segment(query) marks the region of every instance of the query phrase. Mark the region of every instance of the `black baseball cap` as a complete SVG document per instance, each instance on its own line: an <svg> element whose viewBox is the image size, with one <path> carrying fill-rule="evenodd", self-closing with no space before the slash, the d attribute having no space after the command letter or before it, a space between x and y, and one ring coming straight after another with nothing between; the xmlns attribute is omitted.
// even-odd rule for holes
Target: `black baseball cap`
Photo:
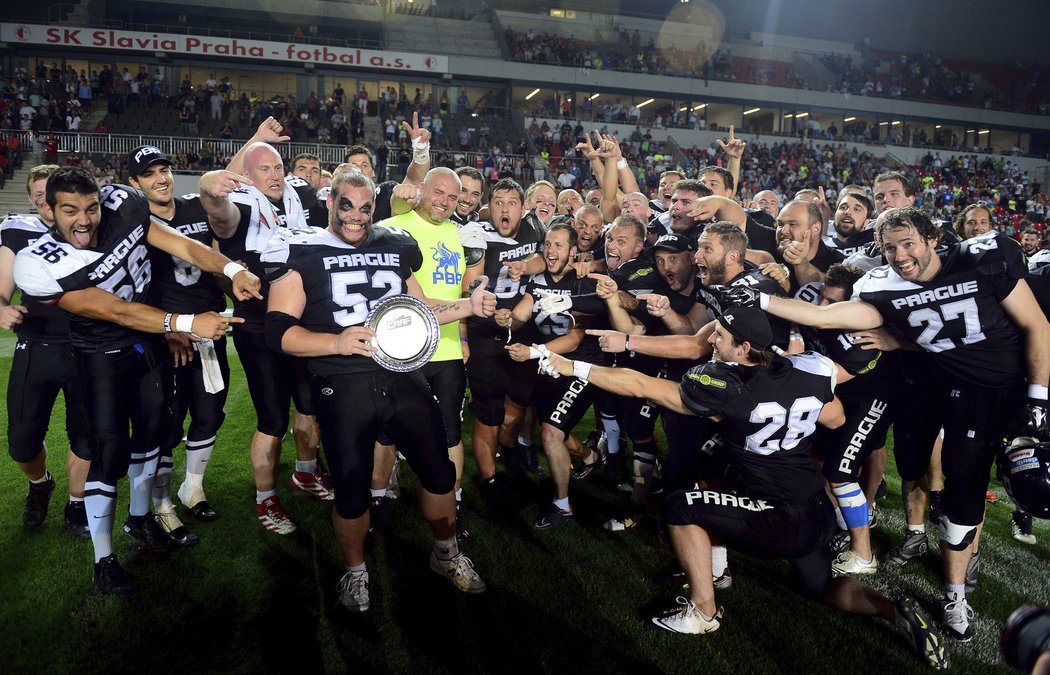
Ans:
<svg viewBox="0 0 1050 675"><path fill-rule="evenodd" d="M163 162L170 166L174 164L163 151L154 146L144 145L136 148L129 153L128 158L128 173L130 177L136 177L142 174L151 165L157 162Z"/></svg>
<svg viewBox="0 0 1050 675"><path fill-rule="evenodd" d="M692 239L684 235L676 233L670 233L660 236L652 246L653 249L662 249L678 253L681 252L692 252L697 250L697 245Z"/></svg>
<svg viewBox="0 0 1050 675"><path fill-rule="evenodd" d="M766 314L761 309L748 307L737 306L729 308L722 312L718 319L722 326L740 342L749 342L754 349L768 350L772 343L772 331Z"/></svg>

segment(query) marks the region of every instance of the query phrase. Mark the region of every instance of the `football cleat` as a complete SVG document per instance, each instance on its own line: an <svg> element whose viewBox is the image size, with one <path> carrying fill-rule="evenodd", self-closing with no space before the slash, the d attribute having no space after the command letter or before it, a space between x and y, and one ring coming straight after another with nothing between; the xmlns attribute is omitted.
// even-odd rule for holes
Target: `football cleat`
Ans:
<svg viewBox="0 0 1050 675"><path fill-rule="evenodd" d="M23 511L23 522L26 529L34 529L40 526L44 521L48 513L50 497L55 488L55 479L47 473L47 479L39 483L30 483Z"/></svg>
<svg viewBox="0 0 1050 675"><path fill-rule="evenodd" d="M960 642L967 642L973 639L973 630L970 622L974 617L974 613L968 604L965 598L955 598L947 595L944 600L944 627L948 635Z"/></svg>
<svg viewBox="0 0 1050 675"><path fill-rule="evenodd" d="M865 561L859 557L856 553L851 550L846 550L838 555L831 564L833 573L840 575L859 574L872 574L876 573L878 567L878 563L874 557L869 561Z"/></svg>
<svg viewBox="0 0 1050 675"><path fill-rule="evenodd" d="M348 570L337 585L338 599L339 603L350 611L361 613L367 611L370 605L369 596L369 579L367 570L357 571Z"/></svg>
<svg viewBox="0 0 1050 675"><path fill-rule="evenodd" d="M602 466L601 454L595 453L595 460L591 464L583 463L571 471L571 478L575 480L581 480L585 479L593 473L594 471Z"/></svg>
<svg viewBox="0 0 1050 675"><path fill-rule="evenodd" d="M571 521L573 517L573 512L571 509L567 510L563 510L552 504L544 514L539 519L535 521L534 526L537 529L552 529Z"/></svg>
<svg viewBox="0 0 1050 675"><path fill-rule="evenodd" d="M513 451L518 456L520 468L526 472L535 475L542 476L546 475L546 471L539 463L535 446L531 445L525 445L518 443Z"/></svg>
<svg viewBox="0 0 1050 675"><path fill-rule="evenodd" d="M400 480L400 459L395 456L395 460L386 490L386 496L390 499L398 499L401 493Z"/></svg>
<svg viewBox="0 0 1050 675"><path fill-rule="evenodd" d="M1011 517L1012 535L1014 539L1020 542L1031 545L1036 543L1036 538L1033 531L1032 516L1022 511L1015 510Z"/></svg>
<svg viewBox="0 0 1050 675"><path fill-rule="evenodd" d="M645 520L646 515L644 510L639 511L617 518L613 518L605 522L603 526L605 530L613 532L621 532L635 527Z"/></svg>
<svg viewBox="0 0 1050 675"><path fill-rule="evenodd" d="M851 542L850 536L848 530L839 530L831 539L829 543L829 550L836 555L844 552L849 549Z"/></svg>
<svg viewBox="0 0 1050 675"><path fill-rule="evenodd" d="M675 633L692 634L702 634L714 632L719 628L723 611L721 607L713 617L706 617L689 599L680 596L676 599L680 607L650 618L652 623L658 627Z"/></svg>
<svg viewBox="0 0 1050 675"><path fill-rule="evenodd" d="M482 593L487 590L487 586L474 569L472 561L461 553L448 561L439 560L433 551L430 558L430 566L433 571L449 579L458 590L470 594Z"/></svg>
<svg viewBox="0 0 1050 675"><path fill-rule="evenodd" d="M87 519L85 504L83 501L68 501L64 510L64 519L67 530L74 536L81 539L90 539L90 534Z"/></svg>
<svg viewBox="0 0 1050 675"><path fill-rule="evenodd" d="M937 670L945 670L951 665L942 636L923 611L916 600L908 597L902 597L895 602L895 626L904 633L911 643L913 647L927 665Z"/></svg>
<svg viewBox="0 0 1050 675"><path fill-rule="evenodd" d="M161 527L167 534L173 543L183 546L192 546L198 544L198 537L193 533L184 525L173 510L162 510L158 509L155 513L156 518Z"/></svg>
<svg viewBox="0 0 1050 675"><path fill-rule="evenodd" d="M257 517L260 523L269 531L284 535L289 534L296 531L296 526L286 511L276 495L265 499L262 503L256 504Z"/></svg>
<svg viewBox="0 0 1050 675"><path fill-rule="evenodd" d="M294 488L304 492L320 500L326 501L330 501L334 499L334 494L330 479L325 475L319 472L312 473L296 471L292 473L291 482Z"/></svg>
<svg viewBox="0 0 1050 675"><path fill-rule="evenodd" d="M180 501L190 512L196 519L202 522L209 522L213 521L218 517L216 512L211 508L202 490L194 491L187 480L180 487L177 494Z"/></svg>
<svg viewBox="0 0 1050 675"><path fill-rule="evenodd" d="M902 565L910 560L926 554L929 546L927 536L925 532L919 532L907 531L904 538L892 549L882 556L882 564L893 566Z"/></svg>
<svg viewBox="0 0 1050 675"><path fill-rule="evenodd" d="M170 549L172 541L161 526L153 513L148 513L143 516L128 516L123 526L125 533L144 544L150 552L164 552Z"/></svg>
<svg viewBox="0 0 1050 675"><path fill-rule="evenodd" d="M93 577L94 584L101 593L127 596L135 593L137 589L133 581L119 563L114 553L94 564Z"/></svg>
<svg viewBox="0 0 1050 675"><path fill-rule="evenodd" d="M733 578L730 569L726 568L722 574L718 576L713 576L713 585L716 590L727 590L731 588L733 583Z"/></svg>

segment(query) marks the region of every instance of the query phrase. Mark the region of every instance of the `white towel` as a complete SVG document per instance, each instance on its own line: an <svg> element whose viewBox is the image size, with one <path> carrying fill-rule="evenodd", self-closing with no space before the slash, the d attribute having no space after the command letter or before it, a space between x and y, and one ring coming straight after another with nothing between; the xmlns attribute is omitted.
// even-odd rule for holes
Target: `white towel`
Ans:
<svg viewBox="0 0 1050 675"><path fill-rule="evenodd" d="M247 198L252 207L251 219L246 237L246 250L260 252L264 250L271 237L276 233L280 224L277 211L268 198L256 186L242 186ZM285 182L282 200L286 219L285 226L292 230L300 230L307 228L307 218L300 199L294 187Z"/></svg>
<svg viewBox="0 0 1050 675"><path fill-rule="evenodd" d="M224 382L218 361L215 346L213 341L209 339L203 339L198 342L194 343L194 347L198 353L202 366L202 372L205 389L208 393L213 394L222 391L225 387Z"/></svg>

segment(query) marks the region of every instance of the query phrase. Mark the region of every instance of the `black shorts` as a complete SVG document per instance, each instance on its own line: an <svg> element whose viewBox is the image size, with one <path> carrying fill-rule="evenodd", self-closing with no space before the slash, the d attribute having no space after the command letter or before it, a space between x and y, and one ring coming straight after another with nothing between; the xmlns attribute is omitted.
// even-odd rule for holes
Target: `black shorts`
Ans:
<svg viewBox="0 0 1050 675"><path fill-rule="evenodd" d="M186 414L190 413L191 421L186 435L189 442L207 440L215 437L224 420L224 407L230 387L230 371L227 352L227 340L223 338L215 342L216 358L225 386L220 392L210 393L205 388L201 358L199 352L195 352L193 360L184 365L175 366L169 351L161 355L163 381L172 415L170 427L162 445L162 450L167 456L181 442Z"/></svg>
<svg viewBox="0 0 1050 675"><path fill-rule="evenodd" d="M471 391L471 403L476 419L482 424L488 426L499 426L504 420L504 402L508 395L513 395L511 399L520 404L528 404L521 400L521 391L518 385L519 377L527 370L535 370L536 366L534 362L517 363L510 358L505 349L506 345L505 340L484 335L477 337L471 337L469 343L470 357L466 364L466 369Z"/></svg>
<svg viewBox="0 0 1050 675"><path fill-rule="evenodd" d="M1024 382L1019 382L1013 387L984 387L954 378L942 377L936 387L926 387L926 406L898 411L894 427L894 451L902 479L917 480L925 474L933 444L939 429L943 426L942 469L945 479L941 511L956 525L973 526L982 522L985 510L985 496L992 466L999 446L1016 420L1024 402ZM902 461L913 460L903 468Z"/></svg>
<svg viewBox="0 0 1050 675"><path fill-rule="evenodd" d="M718 441L716 424L708 418L682 414L669 410L663 410L662 421L667 443L667 456L662 468L662 475L665 491L670 492L681 489L688 489L698 482L724 476L726 467L726 456Z"/></svg>
<svg viewBox="0 0 1050 675"><path fill-rule="evenodd" d="M884 446L887 432L892 420L890 405L881 395L856 396L842 397L846 420L842 426L833 430L819 426L814 443L824 460L822 474L832 483L844 483L856 481L867 457L874 451Z"/></svg>
<svg viewBox="0 0 1050 675"><path fill-rule="evenodd" d="M666 522L673 526L698 525L719 544L754 556L773 559L788 559L792 564L808 597L820 601L831 578L831 555L827 545L836 529L835 511L827 495L822 491L806 501L792 504L777 504L739 496L733 492L712 490L698 491L680 490L668 496L664 504Z"/></svg>
<svg viewBox="0 0 1050 675"><path fill-rule="evenodd" d="M279 438L283 437L287 431L290 418L290 405L294 402L298 411L305 415L314 415L309 386L309 377L305 369L305 362L290 356L273 352L267 347L264 334L236 329L233 334L233 340L244 370L249 392L257 417L257 429L260 433Z"/></svg>
<svg viewBox="0 0 1050 675"><path fill-rule="evenodd" d="M111 352L75 352L84 395L85 407L91 434L91 464L88 481L115 485L127 473L132 454L143 456L154 452L170 424L169 411L164 396L159 366L154 353L155 344L149 342L142 342Z"/></svg>
<svg viewBox="0 0 1050 675"><path fill-rule="evenodd" d="M449 448L460 444L463 412L463 404L466 387L466 372L462 360L448 360L444 361L426 363L421 370L432 393L438 404L446 430L446 441Z"/></svg>
<svg viewBox="0 0 1050 675"><path fill-rule="evenodd" d="M644 440L652 437L655 431L656 422L661 413L661 408L646 399L614 395L610 395L606 400L607 405L602 411L607 414L613 412L620 425L621 430L632 440Z"/></svg>
<svg viewBox="0 0 1050 675"><path fill-rule="evenodd" d="M538 386L542 402L538 404L537 418L541 423L550 425L560 430L566 438L586 414L594 400L598 388L586 381L574 377L546 378Z"/></svg>
<svg viewBox="0 0 1050 675"><path fill-rule="evenodd" d="M25 463L33 460L41 452L50 421L51 413L59 391L63 391L66 408L66 431L72 453L83 459L90 459L90 440L81 387L74 355L69 344L51 344L26 340L17 342L12 359L7 392L8 438L9 453L15 461Z"/></svg>
<svg viewBox="0 0 1050 675"><path fill-rule="evenodd" d="M374 445L380 432L384 432L406 458L424 489L435 494L446 494L455 487L455 467L449 458L441 412L421 372L401 373L376 371L368 373L316 376L312 379L312 388L317 406L317 417L335 489L335 507L342 518L356 518L366 513L370 502L370 488L374 456Z"/></svg>

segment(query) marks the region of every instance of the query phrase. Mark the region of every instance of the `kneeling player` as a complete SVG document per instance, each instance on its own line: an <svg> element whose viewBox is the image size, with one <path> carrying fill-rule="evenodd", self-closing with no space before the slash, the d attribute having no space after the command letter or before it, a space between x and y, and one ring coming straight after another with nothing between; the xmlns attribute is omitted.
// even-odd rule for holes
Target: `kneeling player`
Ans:
<svg viewBox="0 0 1050 675"><path fill-rule="evenodd" d="M705 328L712 346L712 361L689 371L679 384L616 368L604 368L551 355L541 366L548 372L578 377L606 390L629 396L644 396L678 413L721 418L721 438L732 455L733 490L678 491L666 497L665 510L675 550L690 582L690 598L680 598L681 608L653 618L654 625L678 633L708 633L719 629L722 611L715 603L711 547L722 544L762 557L790 560L808 596L846 611L882 617L905 632L926 662L937 669L947 667L948 660L941 637L914 600L905 598L895 603L847 576L832 580L827 543L835 527L834 511L810 457L808 438L819 423L835 428L843 423L843 410L833 393L835 367L827 358L809 352L782 358L769 351L773 335L764 313L752 308L733 307Z"/></svg>
<svg viewBox="0 0 1050 675"><path fill-rule="evenodd" d="M370 308L383 299L405 293L426 300L412 272L422 265L422 255L415 240L401 229L371 227L371 218L375 189L371 180L356 171L336 175L328 200L329 228L293 233L288 240L277 238L262 256L263 263L277 269L270 287L266 331L270 348L307 359L322 437L327 452L335 488L334 528L348 566L339 588L340 602L350 610L362 612L369 608L368 577L364 557L364 543L368 529L373 453L377 432L382 431L401 449L421 482L421 507L436 539L429 566L464 592L479 593L487 590L469 559L460 553L455 533L455 469L443 440L446 436L440 410L420 371L401 373L385 370L368 356L376 350L369 344L375 333L363 325ZM449 302L428 301L441 323L471 316L491 316L495 307L495 296L480 289L470 298Z"/></svg>

